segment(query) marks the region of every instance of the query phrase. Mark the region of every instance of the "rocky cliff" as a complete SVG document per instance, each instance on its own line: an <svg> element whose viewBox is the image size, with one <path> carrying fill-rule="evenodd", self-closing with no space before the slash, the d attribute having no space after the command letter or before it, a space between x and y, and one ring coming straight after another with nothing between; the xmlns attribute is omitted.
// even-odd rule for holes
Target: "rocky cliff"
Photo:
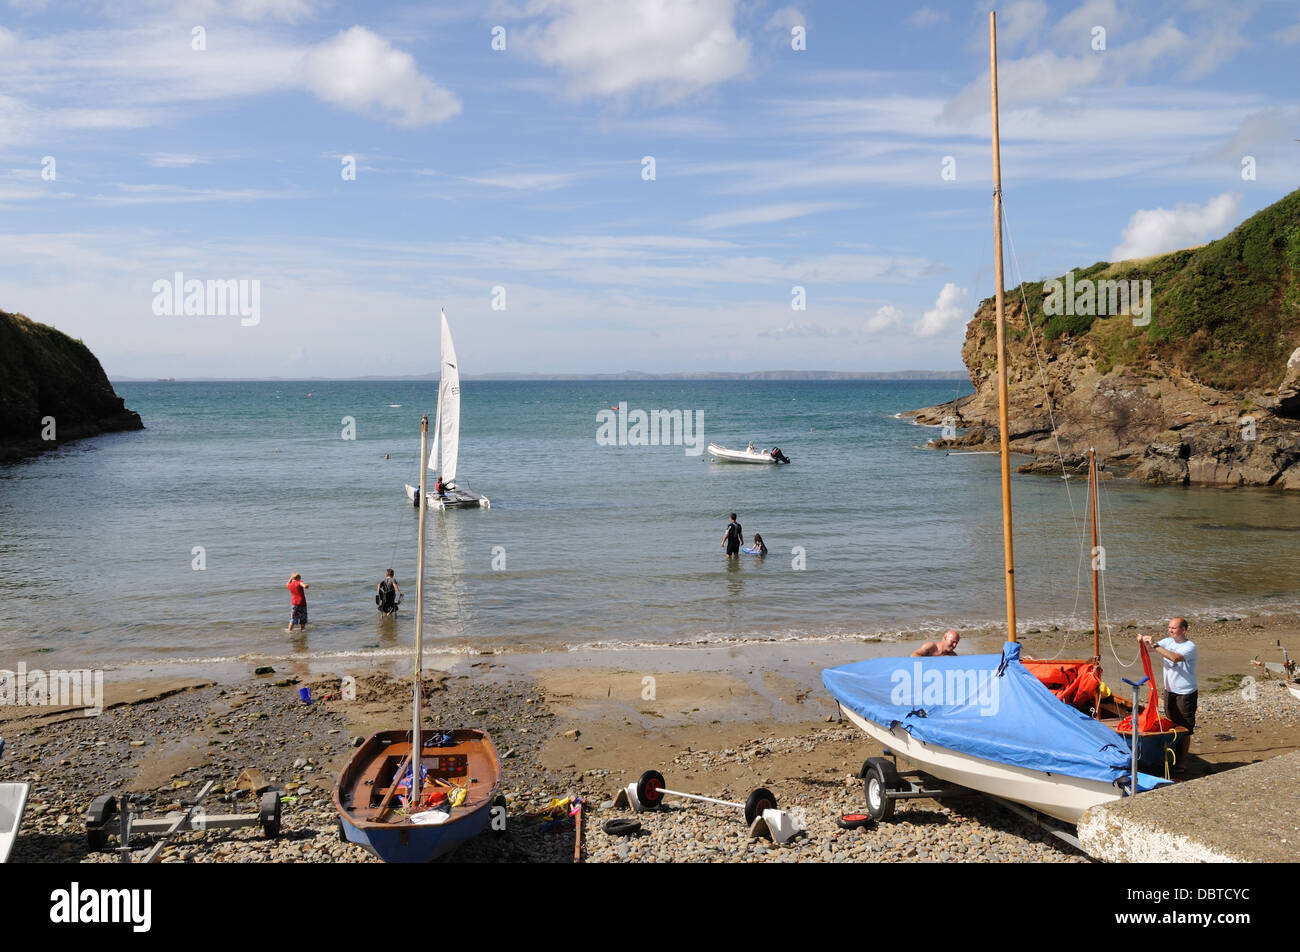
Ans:
<svg viewBox="0 0 1300 952"><path fill-rule="evenodd" d="M1004 295L1008 336L1010 445L1013 451L1040 457L1021 471L1078 471L1090 446L1110 472L1159 484L1228 486L1255 485L1300 490L1300 189L1242 223L1232 233L1210 244L1148 259L1096 264L1058 279L1025 284ZM986 299L968 324L962 355L976 392L955 402L914 412L919 422L966 429L953 439L934 440L934 447L987 446L998 440L996 345L993 299Z"/></svg>
<svg viewBox="0 0 1300 952"><path fill-rule="evenodd" d="M36 323L21 315L0 311L0 461L11 460L51 449L62 443L109 431L144 428L138 414L125 408L122 399L116 395L99 361L84 344L48 326Z"/></svg>

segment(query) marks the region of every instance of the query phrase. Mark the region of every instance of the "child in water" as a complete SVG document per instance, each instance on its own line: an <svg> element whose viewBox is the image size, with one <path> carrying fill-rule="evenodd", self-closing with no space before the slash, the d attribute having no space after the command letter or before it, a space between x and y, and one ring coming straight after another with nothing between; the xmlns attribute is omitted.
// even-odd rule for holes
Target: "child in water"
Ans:
<svg viewBox="0 0 1300 952"><path fill-rule="evenodd" d="M752 546L744 548L742 551L749 554L764 556L768 553L768 549L764 543L760 534L755 533Z"/></svg>

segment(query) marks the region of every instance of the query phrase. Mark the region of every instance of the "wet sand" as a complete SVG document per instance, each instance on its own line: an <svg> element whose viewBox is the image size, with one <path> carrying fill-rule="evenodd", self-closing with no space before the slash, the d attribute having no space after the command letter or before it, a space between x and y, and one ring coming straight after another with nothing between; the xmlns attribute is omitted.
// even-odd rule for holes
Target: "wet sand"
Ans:
<svg viewBox="0 0 1300 952"><path fill-rule="evenodd" d="M478 839L454 854L461 861L572 861L573 827L531 816L555 796L582 795L590 812L582 843L586 859L618 861L1080 861L1082 855L979 796L944 802L914 800L876 830L845 832L833 826L838 814L862 808L862 789L855 775L864 758L878 753L861 733L836 720L836 708L820 683L822 668L871 656L907 654L920 641L761 643L719 647L466 656L425 677L427 724L486 726L502 754L503 788L510 798L508 834ZM165 813L207 778L217 779L216 798L228 794L243 767L258 767L286 795L284 836L262 841L255 829L185 834L166 853L166 861L372 861L363 850L338 841L329 793L358 736L408 723L411 692L404 658L280 664L272 675L197 670L150 678L148 669L106 674L104 712L96 718L68 709L0 707L0 733L11 745L0 763L0 779L32 782L31 805L12 861L117 861L115 854L87 850L82 817L93 794L132 791L150 794L154 808ZM1281 660L1276 641L1300 650L1300 619L1263 617L1220 621L1192 630L1200 651L1201 704L1188 779L1300 749L1300 705L1250 659ZM652 767L678 789L743 800L750 789L765 785L806 820L808 832L783 848L748 838L735 811L681 801L662 813L641 815L646 835L628 840L603 833L613 793ZM1091 635L1057 632L1025 632L1024 651L1042 658L1091 654ZM302 704L297 693L305 685L316 699L336 689L345 674L357 678L357 699ZM1136 630L1116 627L1110 636L1121 662L1134 662ZM998 650L999 632L967 632L961 653ZM1103 640L1103 666L1111 683L1139 669L1119 666Z"/></svg>

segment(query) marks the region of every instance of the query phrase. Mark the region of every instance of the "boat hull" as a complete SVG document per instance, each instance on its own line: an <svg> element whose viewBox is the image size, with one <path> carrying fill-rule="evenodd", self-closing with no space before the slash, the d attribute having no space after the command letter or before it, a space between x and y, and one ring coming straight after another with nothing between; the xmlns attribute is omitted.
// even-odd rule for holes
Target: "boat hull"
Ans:
<svg viewBox="0 0 1300 952"><path fill-rule="evenodd" d="M901 727L891 729L869 721L840 704L841 713L867 735L920 770L941 780L1021 804L1066 823L1076 825L1086 810L1094 806L1120 799L1123 795L1115 786L1103 782L1047 773L995 762L917 740Z"/></svg>
<svg viewBox="0 0 1300 952"><path fill-rule="evenodd" d="M0 864L6 863L16 840L24 813L30 787L28 783L14 782L0 783Z"/></svg>
<svg viewBox="0 0 1300 952"><path fill-rule="evenodd" d="M451 508L491 508L490 500L486 497L465 489L457 488L447 492L445 496L439 496L433 492L429 492L426 502L429 509L445 510ZM417 487L406 483L405 488L408 499L414 505Z"/></svg>
<svg viewBox="0 0 1300 952"><path fill-rule="evenodd" d="M484 831L492 819L492 808L499 791L499 759L488 733L475 729L450 731L454 743L439 747L424 743L420 764L429 773L423 790L439 789L433 778L444 779L467 790L464 805L452 808L448 820L435 826L412 822L393 808L383 812L378 808L411 748L409 730L382 731L368 738L341 772L333 797L344 837L368 850L384 862L420 863L437 859ZM390 808L400 807L395 796L390 802ZM430 729L431 736L441 733Z"/></svg>
<svg viewBox="0 0 1300 952"><path fill-rule="evenodd" d="M764 451L733 450L711 442L706 449L715 462L724 463L741 463L775 465L777 461L770 452Z"/></svg>

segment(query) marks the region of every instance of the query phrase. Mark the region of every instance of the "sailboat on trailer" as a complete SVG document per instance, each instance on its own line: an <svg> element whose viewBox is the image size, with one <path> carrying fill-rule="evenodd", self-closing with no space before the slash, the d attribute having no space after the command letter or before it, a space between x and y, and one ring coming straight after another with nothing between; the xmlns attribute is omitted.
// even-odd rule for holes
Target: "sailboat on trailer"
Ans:
<svg viewBox="0 0 1300 952"><path fill-rule="evenodd" d="M471 507L490 508L490 501L484 496L458 485L456 480L459 457L460 404L460 380L457 357L444 310L440 312L441 320L440 365L437 408L433 444L428 456L427 470L435 476L435 492L430 496L425 496L424 491L407 483L405 488L408 499L416 506L420 498L424 498L428 507L440 509ZM440 473L442 492L436 491L440 447L442 466Z"/></svg>
<svg viewBox="0 0 1300 952"><path fill-rule="evenodd" d="M412 719L410 730L383 730L369 737L346 764L335 786L333 798L342 837L367 849L386 862L429 862L482 832L492 819L492 808L497 802L499 782L499 758L487 732L475 729L439 730L422 727L422 666L424 557L427 505L419 513ZM421 422L421 459L428 449L428 415ZM421 496L427 484L427 471L420 475Z"/></svg>
<svg viewBox="0 0 1300 952"><path fill-rule="evenodd" d="M1002 200L999 151L995 14L990 13L990 51L995 223L995 287L1002 501L1008 636L1001 654L960 657L885 658L859 662L823 671L823 683L847 719L894 754L930 776L1032 808L1048 816L1076 825L1088 808L1164 784L1164 780L1136 771L1129 748L1116 730L1060 699L1021 660L1016 627L1010 484L1003 270L1001 242ZM891 781L881 764L871 761L882 785Z"/></svg>

